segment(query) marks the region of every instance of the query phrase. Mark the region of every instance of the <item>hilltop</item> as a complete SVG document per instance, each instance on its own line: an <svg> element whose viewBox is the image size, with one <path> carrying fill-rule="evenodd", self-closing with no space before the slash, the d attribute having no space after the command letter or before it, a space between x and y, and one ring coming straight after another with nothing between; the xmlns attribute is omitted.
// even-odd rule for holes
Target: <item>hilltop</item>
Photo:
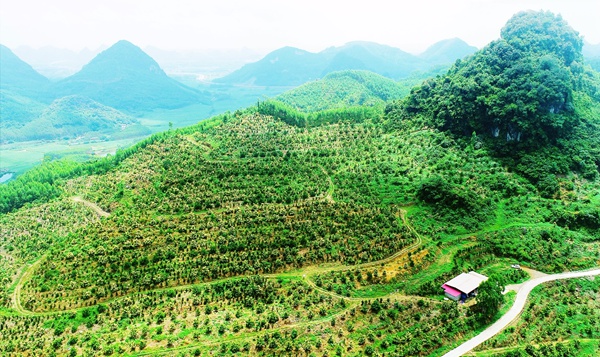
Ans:
<svg viewBox="0 0 600 357"><path fill-rule="evenodd" d="M369 71L349 70L327 74L323 79L311 82L277 96L276 99L302 111L316 111L356 106L383 106L389 101L400 98L407 94L402 89L398 83L390 79Z"/></svg>
<svg viewBox="0 0 600 357"><path fill-rule="evenodd" d="M105 105L129 112L147 111L156 108L176 108L196 103L208 103L208 95L188 87L167 76L157 63L138 47L127 41L120 41L102 52L75 74L54 84L51 90L51 95L58 97L70 95L86 96Z"/></svg>
<svg viewBox="0 0 600 357"><path fill-rule="evenodd" d="M414 88L407 99L389 110L397 111L400 118L419 116L426 118L428 125L451 132L458 137L486 146L507 165L531 180L549 195L555 194L560 188L556 176L575 171L590 179L597 177L600 161L599 84L598 73L585 68L582 52L582 41L578 34L560 18L550 13L524 12L514 16L502 30L501 37L465 61L459 61L444 75L425 81L421 86Z"/></svg>
<svg viewBox="0 0 600 357"><path fill-rule="evenodd" d="M449 64L467 54L473 53L476 49L459 40L442 41L442 42L433 46L420 57L408 53L396 48L371 42L352 42L340 47L332 47L317 53L308 52L300 49L289 47L282 48L272 52L259 61L248 64L236 71L224 77L214 80L215 83L265 86L295 86L321 78L332 72L344 70L368 70L395 80L407 77L416 70L427 70L439 64Z"/></svg>
<svg viewBox="0 0 600 357"><path fill-rule="evenodd" d="M499 288L528 279L527 273L510 267L518 263L546 273L597 267L600 249L600 184L598 155L600 77L581 63L581 38L560 17L540 11L515 14L502 31L502 37L471 56L455 63L448 73L421 84L406 97L388 105L341 107L319 111L291 95L284 104L274 99L185 128L161 132L112 156L83 164L61 161L47 163L0 187L0 259L1 350L16 354L47 355L88 354L297 355L441 355L491 322L480 306L444 301L439 286L462 271L477 270ZM575 356L596 345L599 280L581 279L550 287L552 298L541 301L540 293L523 317L528 325L499 336L498 344L541 353L566 347ZM365 71L335 73L323 83L381 84L390 83ZM518 164L552 176L556 191L537 181ZM537 89L515 106L515 98L526 88ZM345 103L350 94L332 98L330 104ZM557 340L583 341L561 345Z"/></svg>

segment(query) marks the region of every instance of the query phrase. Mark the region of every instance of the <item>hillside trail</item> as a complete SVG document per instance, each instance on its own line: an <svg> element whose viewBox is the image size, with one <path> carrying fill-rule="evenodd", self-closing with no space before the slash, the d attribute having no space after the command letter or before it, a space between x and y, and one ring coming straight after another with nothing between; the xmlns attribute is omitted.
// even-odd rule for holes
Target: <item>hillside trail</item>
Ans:
<svg viewBox="0 0 600 357"><path fill-rule="evenodd" d="M415 235L416 239L414 243L387 257L380 260L349 266L342 265L328 266L311 266L305 267L295 272L286 273L291 276L300 276L309 286L322 293L330 296L355 302L367 300L372 300L369 298L354 298L340 295L317 286L309 277L313 275L333 271L344 271L352 269L359 269L377 266L384 264L404 255L420 246L423 242L422 238L409 223L406 217L406 211L401 209L398 214L411 233ZM21 292L22 288L32 276L37 267L43 260L45 255L32 264L24 268L23 272L17 283L12 295L12 304L16 311L23 315L31 316L52 314L55 311L37 312L30 311L21 306ZM102 210L99 206L78 196L72 196L72 200L86 205L94 210L99 216L106 217L111 215L107 212ZM183 289L198 285L199 284L188 284L170 288ZM260 274L267 278L277 278L280 274ZM402 299L410 299L410 297L397 294L393 294L395 298ZM148 291L155 291L166 290L167 288L161 288ZM79 308L74 308L67 311L75 311ZM117 299L124 298L125 296L114 298ZM207 284L214 283L214 281L205 283Z"/></svg>
<svg viewBox="0 0 600 357"><path fill-rule="evenodd" d="M488 355L493 352L493 355L502 355L502 353L507 352L514 351L520 348L524 348L527 346L531 346L537 348L539 348L545 344L543 342L537 343L533 343L532 344L530 340L527 344L512 346L503 347L490 349L484 351L480 351ZM583 343L590 342L594 342L598 339L590 338L574 338L572 339L561 340L561 341L557 343L564 343L576 341L583 342ZM477 356L477 352L472 351L464 355L467 356Z"/></svg>
<svg viewBox="0 0 600 357"><path fill-rule="evenodd" d="M567 272L556 274L540 276L527 281L520 288L517 293L515 301L512 307L500 319L476 336L460 345L451 351L442 356L444 357L457 357L462 356L469 352L481 344L502 331L506 327L519 317L525 306L529 295L534 288L541 284L556 280L596 276L600 274L600 268L584 271Z"/></svg>
<svg viewBox="0 0 600 357"><path fill-rule="evenodd" d="M96 214L101 217L109 217L110 213L105 211L100 207L96 204L87 200L86 200L79 196L74 196L70 198L75 202L81 203L95 211Z"/></svg>
<svg viewBox="0 0 600 357"><path fill-rule="evenodd" d="M450 357L461 356L497 334L519 317L525 305L529 294L535 287L546 282L557 280L600 275L600 268L592 270L571 272L549 275L530 269L524 268L533 278L522 284L517 284L511 289L517 291L516 299L510 310L495 323L473 338L465 342L450 352L446 353L443 357ZM331 271L343 271L351 269L358 269L372 267L387 263L419 247L423 242L423 237L409 224L405 210L400 209L398 215L406 227L416 238L412 244L381 260L350 266L339 265L333 266L310 266L290 274L296 276L300 275L307 284L321 293L349 301L351 307L363 300L373 300L370 298L363 298L343 296L319 287L309 277L313 275ZM60 313L51 311L38 313L25 309L21 304L21 291L23 286L32 276L37 267L47 257L45 255L24 269L16 285L11 297L13 307L20 315L27 316L45 315ZM78 196L73 196L71 200L84 204L93 210L101 217L107 217L111 215L97 205ZM283 326L278 329L286 329L319 323L324 321L311 321ZM387 295L399 299L410 299L414 297L394 293ZM324 318L330 320L339 316L349 310L347 308L335 314ZM182 289L199 284L190 284L185 286L171 287L177 289ZM268 278L275 278L278 274L260 274ZM193 344L180 349L187 350L197 346ZM232 340L245 339L243 335ZM174 352L170 348L167 352ZM115 299L125 298L124 296ZM79 310L76 307L73 311Z"/></svg>
<svg viewBox="0 0 600 357"><path fill-rule="evenodd" d="M409 223L406 217L406 210L400 208L398 214L406 228L415 236L415 241L408 246L385 258L375 261L352 265L309 266L301 270L300 272L305 283L321 293L337 298L344 299L351 301L363 301L372 300L372 298L351 297L345 296L318 286L316 284L311 278L314 275L337 271L342 271L362 269L384 265L406 255L410 252L415 250L424 243L421 236ZM410 299L410 297L405 295L393 294L396 298L403 299Z"/></svg>
<svg viewBox="0 0 600 357"><path fill-rule="evenodd" d="M22 273L17 283L11 296L12 307L20 314L28 316L35 315L35 313L25 309L21 304L20 294L23 286L31 277L36 269L46 257L45 254L36 261L23 269Z"/></svg>
<svg viewBox="0 0 600 357"><path fill-rule="evenodd" d="M11 302L14 309L20 314L29 316L40 315L24 308L21 303L21 292L23 287L32 276L36 269L46 257L48 255L43 255L38 260L31 264L24 267L20 276L11 295ZM110 213L106 212L96 204L87 200L86 200L79 196L70 197L74 202L81 203L93 210L99 217L109 217Z"/></svg>

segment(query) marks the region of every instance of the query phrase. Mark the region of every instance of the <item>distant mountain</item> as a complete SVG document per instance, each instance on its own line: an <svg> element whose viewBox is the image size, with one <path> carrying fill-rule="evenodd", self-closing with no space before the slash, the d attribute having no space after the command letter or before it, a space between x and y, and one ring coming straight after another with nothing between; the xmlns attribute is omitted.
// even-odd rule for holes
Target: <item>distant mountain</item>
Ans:
<svg viewBox="0 0 600 357"><path fill-rule="evenodd" d="M361 69L371 71L393 79L398 79L406 77L415 70L427 68L429 66L417 57L413 55L396 48L371 42L359 42L351 42L339 48L329 48L321 53L326 57L330 57L329 64L321 74L324 75L333 71L357 69Z"/></svg>
<svg viewBox="0 0 600 357"><path fill-rule="evenodd" d="M88 98L79 96L67 96L54 101L47 107L43 109L35 119L21 122L13 121L9 123L3 128L2 141L17 141L64 138L72 138L83 135L108 134L119 131L132 124L137 124L137 120L113 108L101 104Z"/></svg>
<svg viewBox="0 0 600 357"><path fill-rule="evenodd" d="M454 38L452 39L442 40L429 47L426 51L420 54L419 57L426 60L430 63L435 64L447 64L452 63L458 59L474 54L477 50L477 48L468 44L459 38Z"/></svg>
<svg viewBox="0 0 600 357"><path fill-rule="evenodd" d="M405 78L415 71L419 70L423 71L431 68L436 65L453 63L457 59L472 53L476 50L460 40L454 39L435 45L421 57L413 55L396 48L371 42L352 42L340 47L332 47L318 53L313 53L290 47L285 47L272 52L259 61L245 65L240 69L224 77L214 80L215 83L239 85L275 86L297 86L312 80L319 79L332 72L344 70L368 70L395 80Z"/></svg>
<svg viewBox="0 0 600 357"><path fill-rule="evenodd" d="M37 98L46 89L50 82L48 79L37 72L28 64L15 55L10 49L3 45L0 45L0 89L7 91L11 91L21 95Z"/></svg>
<svg viewBox="0 0 600 357"><path fill-rule="evenodd" d="M600 72L600 44L591 44L584 42L583 50L582 51L586 62L595 70Z"/></svg>
<svg viewBox="0 0 600 357"><path fill-rule="evenodd" d="M55 84L52 89L56 98L69 95L80 95L85 96L112 107L130 112L138 112L151 110L157 108L176 108L200 102L208 103L208 95L186 86L169 77L165 73L155 61L138 47L127 41L120 41L97 56L77 73Z"/></svg>
<svg viewBox="0 0 600 357"><path fill-rule="evenodd" d="M308 83L279 95L276 99L304 112L308 112L362 105L371 106L382 105L388 101L400 98L407 94L395 81L372 72L359 70L349 70L330 73L322 79Z"/></svg>
<svg viewBox="0 0 600 357"><path fill-rule="evenodd" d="M213 80L217 83L266 86L296 86L304 83L308 81L318 79L325 65L321 55L291 47L284 47L270 53L262 59L256 62L245 65L240 69L224 77Z"/></svg>
<svg viewBox="0 0 600 357"><path fill-rule="evenodd" d="M588 58L596 57L600 57L600 43L596 44L592 44L585 42L584 41L584 45L582 51L584 57L590 57Z"/></svg>

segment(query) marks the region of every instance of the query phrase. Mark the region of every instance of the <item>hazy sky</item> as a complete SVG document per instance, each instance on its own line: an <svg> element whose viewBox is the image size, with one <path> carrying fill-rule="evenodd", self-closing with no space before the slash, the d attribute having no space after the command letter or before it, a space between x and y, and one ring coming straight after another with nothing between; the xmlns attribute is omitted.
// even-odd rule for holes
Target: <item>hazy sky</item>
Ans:
<svg viewBox="0 0 600 357"><path fill-rule="evenodd" d="M76 50L110 45L121 39L126 39L141 47L153 46L165 49L222 49L246 48L268 51L287 45L314 51L356 40L372 41L401 48L410 52L419 52L439 40L458 37L479 48L499 37L500 29L513 14L522 10L548 10L558 13L590 43L600 43L600 0L376 0L300 0L92 0L0 0L0 43L13 48L24 45L36 48L48 45Z"/></svg>

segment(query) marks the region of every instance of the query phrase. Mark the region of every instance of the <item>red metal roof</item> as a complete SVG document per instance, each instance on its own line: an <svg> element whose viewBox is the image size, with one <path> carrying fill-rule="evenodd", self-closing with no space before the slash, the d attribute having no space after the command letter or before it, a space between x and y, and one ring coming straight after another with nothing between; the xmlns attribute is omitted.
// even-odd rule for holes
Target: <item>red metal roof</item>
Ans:
<svg viewBox="0 0 600 357"><path fill-rule="evenodd" d="M461 296L461 292L445 284L441 287L446 291L444 292L448 293L453 296Z"/></svg>

